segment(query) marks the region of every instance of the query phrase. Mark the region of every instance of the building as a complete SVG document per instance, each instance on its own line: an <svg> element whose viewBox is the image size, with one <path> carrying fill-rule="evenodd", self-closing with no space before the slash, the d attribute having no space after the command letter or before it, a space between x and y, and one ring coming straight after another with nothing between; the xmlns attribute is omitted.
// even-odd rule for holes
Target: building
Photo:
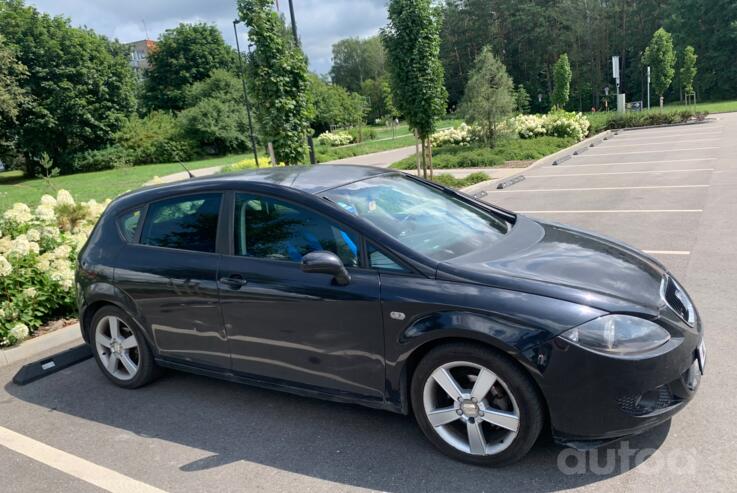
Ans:
<svg viewBox="0 0 737 493"><path fill-rule="evenodd" d="M148 39L137 41L125 44L129 47L131 55L130 64L138 77L142 78L145 70L149 67L148 56L156 46L156 42Z"/></svg>

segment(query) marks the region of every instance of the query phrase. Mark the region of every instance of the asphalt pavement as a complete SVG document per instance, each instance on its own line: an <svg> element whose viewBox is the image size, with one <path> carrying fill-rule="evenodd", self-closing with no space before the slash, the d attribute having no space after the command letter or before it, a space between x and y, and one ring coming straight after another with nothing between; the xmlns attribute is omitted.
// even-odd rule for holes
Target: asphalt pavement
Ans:
<svg viewBox="0 0 737 493"><path fill-rule="evenodd" d="M349 405L330 403L173 372L145 388L129 392L110 385L91 359L21 388L9 382L17 367L0 369L0 457L3 491L100 491L99 487L126 492L154 488L166 491L453 491L556 491L574 489L593 491L729 491L737 485L737 426L733 423L737 405L735 324L737 264L737 114L725 114L704 125L625 131L558 166L547 165L528 171L525 180L503 191L488 187L485 200L550 221L568 223L623 240L658 257L679 278L694 298L706 327L707 367L698 395L675 419L645 434L586 455L572 453L543 436L527 458L509 468L489 469L457 463L435 451L410 418Z"/></svg>

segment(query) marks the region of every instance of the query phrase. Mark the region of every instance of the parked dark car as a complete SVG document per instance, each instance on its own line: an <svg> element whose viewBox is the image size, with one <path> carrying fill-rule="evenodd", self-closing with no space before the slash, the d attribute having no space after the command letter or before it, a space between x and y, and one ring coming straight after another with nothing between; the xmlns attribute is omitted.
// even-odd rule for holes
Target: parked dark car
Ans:
<svg viewBox="0 0 737 493"><path fill-rule="evenodd" d="M79 256L77 278L79 314L83 334L104 374L118 386L134 389L151 381L161 366L279 390L404 413L412 413L429 440L450 457L490 466L509 463L527 454L548 421L556 442L581 448L595 446L646 430L672 417L694 396L705 365L701 321L687 293L657 260L621 243L568 227L536 221L399 172L366 167L321 165L258 170L147 188L120 197L109 206Z"/></svg>

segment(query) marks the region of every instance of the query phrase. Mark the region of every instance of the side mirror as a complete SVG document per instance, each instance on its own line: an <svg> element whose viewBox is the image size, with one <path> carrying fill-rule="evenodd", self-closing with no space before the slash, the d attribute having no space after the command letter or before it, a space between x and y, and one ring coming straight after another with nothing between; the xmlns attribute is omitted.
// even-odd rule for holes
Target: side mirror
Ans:
<svg viewBox="0 0 737 493"><path fill-rule="evenodd" d="M301 263L301 268L304 273L320 273L333 275L336 283L341 286L348 285L351 279L350 276L339 257L334 253L327 251L314 251L303 256Z"/></svg>

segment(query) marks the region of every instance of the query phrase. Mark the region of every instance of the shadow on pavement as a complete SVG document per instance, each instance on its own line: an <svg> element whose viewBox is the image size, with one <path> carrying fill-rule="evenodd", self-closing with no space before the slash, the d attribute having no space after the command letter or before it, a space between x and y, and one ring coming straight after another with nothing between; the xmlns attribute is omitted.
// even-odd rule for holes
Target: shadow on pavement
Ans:
<svg viewBox="0 0 737 493"><path fill-rule="evenodd" d="M325 402L172 371L151 385L132 391L117 388L107 381L90 360L23 387L8 383L4 389L17 399L59 412L132 432L140 436L156 438L211 452L211 456L179 466L183 473L207 470L240 461L248 461L341 484L392 492L421 491L555 491L594 483L635 467L631 456L623 463L619 457L620 444L614 444L591 455L571 457L570 451L554 445L548 434L541 437L528 456L519 463L498 470L467 465L447 458L432 447L410 417L348 405ZM627 441L630 450L641 451L641 458L658 448L666 438L670 426L669 421L651 431ZM560 453L569 455L564 474L558 466Z"/></svg>

